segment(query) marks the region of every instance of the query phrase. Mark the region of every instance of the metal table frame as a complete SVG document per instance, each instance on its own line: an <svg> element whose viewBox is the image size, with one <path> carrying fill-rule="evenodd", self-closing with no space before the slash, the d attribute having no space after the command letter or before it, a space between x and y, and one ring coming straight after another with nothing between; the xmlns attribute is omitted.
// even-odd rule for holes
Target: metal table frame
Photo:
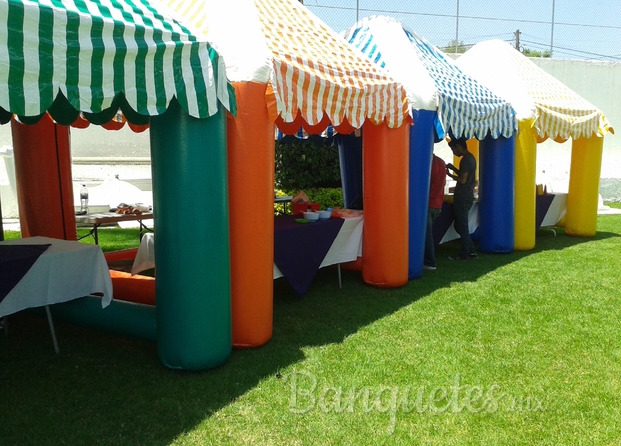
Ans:
<svg viewBox="0 0 621 446"><path fill-rule="evenodd" d="M96 213L76 216L76 223L80 225L92 225L92 228L89 233L79 238L79 240L92 235L96 244L98 245L98 227L104 224L116 223L124 221L138 221L140 225L140 239L146 231L153 232L150 228L143 224L143 220L148 220L153 218L153 212L144 212L140 215L134 214L118 214L110 212L111 213Z"/></svg>

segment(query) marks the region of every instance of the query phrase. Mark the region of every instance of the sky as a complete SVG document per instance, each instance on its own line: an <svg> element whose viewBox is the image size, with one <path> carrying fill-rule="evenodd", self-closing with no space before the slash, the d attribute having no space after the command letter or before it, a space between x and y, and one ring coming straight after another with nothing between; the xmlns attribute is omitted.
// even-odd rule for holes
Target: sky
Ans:
<svg viewBox="0 0 621 446"><path fill-rule="evenodd" d="M537 51L551 51L554 58L614 61L621 62L621 0L601 0L595 1L573 0L540 0L528 2L520 2L505 0L304 0L305 6L337 32L343 31L355 23L356 19L374 15L383 15L393 17L435 45L442 48L455 39L466 44L474 44L482 40L499 39L515 44L516 31L519 30L520 47Z"/></svg>

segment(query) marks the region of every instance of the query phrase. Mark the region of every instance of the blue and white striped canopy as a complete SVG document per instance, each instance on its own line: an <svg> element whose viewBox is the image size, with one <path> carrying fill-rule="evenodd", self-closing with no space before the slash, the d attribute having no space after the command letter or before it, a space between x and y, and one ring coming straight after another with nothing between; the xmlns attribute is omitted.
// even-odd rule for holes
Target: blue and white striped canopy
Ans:
<svg viewBox="0 0 621 446"><path fill-rule="evenodd" d="M390 17L373 16L363 19L344 33L345 39L390 73L393 78L405 86L410 101L414 109L437 111L441 123L445 131L451 130L456 136L475 137L481 140L489 134L495 138L500 136L511 137L517 128L517 119L510 103L494 94L471 77L462 72L448 56L417 34L404 28L402 24Z"/></svg>

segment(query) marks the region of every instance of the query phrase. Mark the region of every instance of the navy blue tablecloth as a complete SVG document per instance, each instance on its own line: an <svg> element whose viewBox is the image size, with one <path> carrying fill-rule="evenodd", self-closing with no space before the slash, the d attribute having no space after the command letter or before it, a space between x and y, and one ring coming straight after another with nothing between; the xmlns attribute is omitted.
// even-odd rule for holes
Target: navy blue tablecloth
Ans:
<svg viewBox="0 0 621 446"><path fill-rule="evenodd" d="M301 217L292 215L275 217L274 232L274 261L284 276L298 293L303 296L307 291L316 273L344 223L344 219L336 218L303 224L296 223L295 219Z"/></svg>
<svg viewBox="0 0 621 446"><path fill-rule="evenodd" d="M450 228L454 221L454 211L452 203L443 202L442 208L440 213L434 222L432 227L434 244L436 246L438 246L448 229Z"/></svg>
<svg viewBox="0 0 621 446"><path fill-rule="evenodd" d="M28 271L37 260L41 254L47 250L50 244L34 245L24 245L11 244L7 245L0 245L0 303Z"/></svg>
<svg viewBox="0 0 621 446"><path fill-rule="evenodd" d="M554 194L547 194L543 195L536 195L536 227L537 231L540 227L546 215L555 196Z"/></svg>

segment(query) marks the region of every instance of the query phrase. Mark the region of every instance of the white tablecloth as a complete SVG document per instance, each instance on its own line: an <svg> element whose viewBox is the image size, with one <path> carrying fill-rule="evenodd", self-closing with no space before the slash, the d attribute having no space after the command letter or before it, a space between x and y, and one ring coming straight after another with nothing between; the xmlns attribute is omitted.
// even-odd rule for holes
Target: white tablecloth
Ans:
<svg viewBox="0 0 621 446"><path fill-rule="evenodd" d="M362 255L362 248L363 216L346 218L338 234L320 266L323 267L331 265L355 260ZM136 274L147 269L155 268L154 239L154 234L150 233L145 233L142 239L132 267L131 273ZM274 263L274 278L278 278L284 276Z"/></svg>
<svg viewBox="0 0 621 446"><path fill-rule="evenodd" d="M43 306L67 301L89 295L93 293L103 293L102 307L109 305L113 297L112 281L106 260L100 247L96 245L89 245L74 241L69 241L39 236L0 242L4 244L52 244L49 248L40 256L30 269L0 303L0 317L20 311L27 308Z"/></svg>
<svg viewBox="0 0 621 446"><path fill-rule="evenodd" d="M134 275L149 269L155 268L154 238L154 234L150 232L143 234L131 271L131 274Z"/></svg>

